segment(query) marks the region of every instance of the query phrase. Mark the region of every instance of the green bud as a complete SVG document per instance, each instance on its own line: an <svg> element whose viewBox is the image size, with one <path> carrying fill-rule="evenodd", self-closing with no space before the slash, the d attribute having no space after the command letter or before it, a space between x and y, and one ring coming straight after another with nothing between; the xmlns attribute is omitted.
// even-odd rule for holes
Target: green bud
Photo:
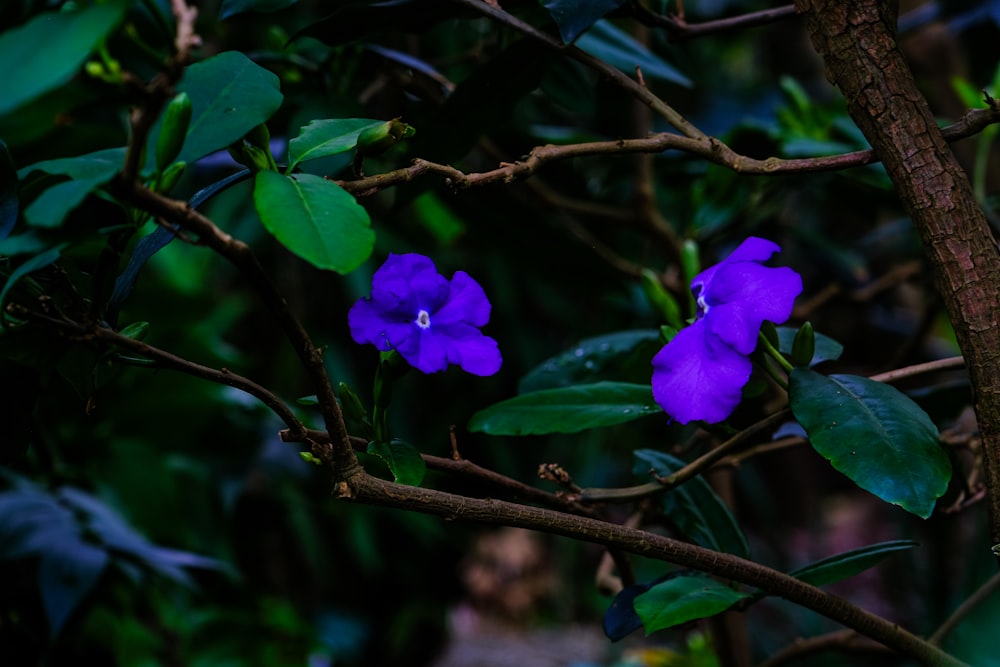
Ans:
<svg viewBox="0 0 1000 667"><path fill-rule="evenodd" d="M683 274L685 284L690 284L694 278L700 271L700 260L698 243L689 239L684 241L681 254Z"/></svg>
<svg viewBox="0 0 1000 667"><path fill-rule="evenodd" d="M801 367L808 367L812 361L815 351L815 337L813 328L810 322L805 322L797 332L793 342L791 357L791 361L793 365Z"/></svg>
<svg viewBox="0 0 1000 667"><path fill-rule="evenodd" d="M299 452L299 457L304 461L316 465L322 465L322 461L317 457L310 452Z"/></svg>
<svg viewBox="0 0 1000 667"><path fill-rule="evenodd" d="M780 342L776 326L771 321L763 321L761 328L761 333L772 347L777 351L780 347Z"/></svg>
<svg viewBox="0 0 1000 667"><path fill-rule="evenodd" d="M84 68L87 75L99 79L103 79L106 74L103 64L97 61L90 61L86 63Z"/></svg>
<svg viewBox="0 0 1000 667"><path fill-rule="evenodd" d="M673 327L680 328L682 324L679 305L673 295L666 291L656 274L651 270L647 268L642 271L641 280L642 286L648 300L661 314L666 322Z"/></svg>
<svg viewBox="0 0 1000 667"><path fill-rule="evenodd" d="M356 147L360 157L376 156L384 152L400 141L415 135L415 129L396 118L360 132Z"/></svg>
<svg viewBox="0 0 1000 667"><path fill-rule="evenodd" d="M149 330L150 326L149 322L142 321L130 324L124 328L119 333L124 337L140 341L144 340Z"/></svg>
<svg viewBox="0 0 1000 667"><path fill-rule="evenodd" d="M373 434L371 424L362 402L352 388L345 383L339 383L338 392L341 406L346 424L351 433L366 438L371 438Z"/></svg>
<svg viewBox="0 0 1000 667"><path fill-rule="evenodd" d="M181 92L168 103L164 111L162 124L156 147L156 171L161 172L177 158L180 153L185 141L189 127L192 113L192 105L187 93Z"/></svg>
<svg viewBox="0 0 1000 667"><path fill-rule="evenodd" d="M180 161L169 165L160 175L155 184L155 191L160 194L167 194L174 188L186 169L186 162Z"/></svg>
<svg viewBox="0 0 1000 667"><path fill-rule="evenodd" d="M270 152L241 140L229 146L228 150L233 159L247 167L254 173L271 169L272 159Z"/></svg>

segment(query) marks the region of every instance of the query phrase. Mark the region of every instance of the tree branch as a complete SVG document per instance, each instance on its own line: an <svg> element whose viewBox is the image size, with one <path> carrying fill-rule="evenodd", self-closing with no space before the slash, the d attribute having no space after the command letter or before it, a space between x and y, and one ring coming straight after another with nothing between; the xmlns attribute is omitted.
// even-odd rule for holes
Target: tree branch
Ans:
<svg viewBox="0 0 1000 667"><path fill-rule="evenodd" d="M337 493L347 492L349 488L342 482L362 470L350 443L348 433L319 349L312 343L311 338L265 271L248 245L224 232L210 220L184 202L171 199L158 194L119 174L110 184L113 195L121 200L197 234L200 241L224 257L238 269L264 303L271 315L283 330L306 372L313 390L316 394L326 428L331 436L328 461L333 474Z"/></svg>
<svg viewBox="0 0 1000 667"><path fill-rule="evenodd" d="M525 158L509 163L504 163L490 171L467 174L453 167L417 158L410 166L381 174L354 180L337 181L344 189L358 197L369 196L387 188L409 182L426 174L434 174L444 177L449 186L459 190L494 183L508 183L527 178L549 163L569 159L614 154L659 153L674 150L693 155L740 173L756 175L778 175L837 171L876 163L880 160L875 151L870 149L829 156L786 159L774 157L761 160L739 154L717 139L709 137L695 139L671 133L656 133L643 138L615 140L564 145L546 145L533 148ZM959 121L942 129L942 136L950 142L972 136L992 124L1000 123L1000 105L993 104L988 108L967 111Z"/></svg>
<svg viewBox="0 0 1000 667"><path fill-rule="evenodd" d="M1000 252L966 175L949 148L894 39L898 2L889 0L796 0L797 7L804 13L812 42L824 59L827 77L841 89L850 115L881 158L905 208L922 239L935 276L937 288L948 311L970 375L976 412L983 440L984 464L989 501L991 543L1000 549L1000 371L1000 325L997 320L1000 304Z"/></svg>
<svg viewBox="0 0 1000 667"><path fill-rule="evenodd" d="M896 625L835 596L778 571L743 559L644 531L589 518L492 499L475 499L423 488L398 485L363 473L351 478L351 499L360 503L413 511L472 522L525 528L594 543L690 568L760 589L815 611L922 663L936 667L967 667L960 661Z"/></svg>

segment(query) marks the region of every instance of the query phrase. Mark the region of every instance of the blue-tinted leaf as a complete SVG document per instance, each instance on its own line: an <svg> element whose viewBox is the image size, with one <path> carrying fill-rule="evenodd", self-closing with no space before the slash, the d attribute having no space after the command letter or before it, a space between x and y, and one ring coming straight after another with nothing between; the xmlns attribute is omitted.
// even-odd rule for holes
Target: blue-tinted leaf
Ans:
<svg viewBox="0 0 1000 667"><path fill-rule="evenodd" d="M0 62L5 63L3 78L3 91L0 95L0 115L5 114L68 82L77 72L93 49L116 27L123 17L127 2L116 0L81 9L73 9L68 5L61 10L40 13L24 24L0 34Z"/></svg>
<svg viewBox="0 0 1000 667"><path fill-rule="evenodd" d="M605 15L621 6L627 0L545 0L542 5L547 9L559 28L564 43L572 42Z"/></svg>
<svg viewBox="0 0 1000 667"><path fill-rule="evenodd" d="M814 586L819 587L846 579L873 567L886 558L898 552L908 550L919 544L909 540L896 540L870 545L832 556L815 562L789 573L790 575Z"/></svg>
<svg viewBox="0 0 1000 667"><path fill-rule="evenodd" d="M523 394L539 390L593 383L603 379L622 379L623 370L637 360L648 378L650 370L650 360L659 348L659 330L649 329L613 333L586 339L568 350L546 360L523 376L518 385L518 393Z"/></svg>
<svg viewBox="0 0 1000 667"><path fill-rule="evenodd" d="M795 368L790 375L789 392L792 411L809 435L812 446L836 468L864 489L923 518L931 516L936 500L946 491L951 473L950 459L939 443L937 428L922 409L895 388L860 377L847 375L824 376L805 368Z"/></svg>
<svg viewBox="0 0 1000 667"><path fill-rule="evenodd" d="M419 451L413 445L394 438L390 443L385 443L373 441L368 444L367 452L378 457L388 466L394 477L396 483L414 486L419 486L426 472L426 465Z"/></svg>
<svg viewBox="0 0 1000 667"><path fill-rule="evenodd" d="M94 587L109 563L110 558L103 548L78 540L61 542L50 546L41 559L38 572L39 585L43 603L49 621L50 637L56 637L70 615Z"/></svg>
<svg viewBox="0 0 1000 667"><path fill-rule="evenodd" d="M225 20L240 13L249 12L256 12L267 13L281 10L296 4L299 0L223 0L218 16L219 20Z"/></svg>
<svg viewBox="0 0 1000 667"><path fill-rule="evenodd" d="M137 243L126 267L116 280L113 292L109 300L106 315L107 319L113 326L116 322L119 310L132 291L141 270L151 257L168 244L176 237L175 232L166 227L160 226ZM187 203L195 210L216 194L252 176L250 169L244 169L207 186L195 193Z"/></svg>
<svg viewBox="0 0 1000 667"><path fill-rule="evenodd" d="M649 590L652 584L636 584L622 588L615 597L612 603L604 614L602 624L606 636L612 641L618 641L637 630L643 626L642 620L635 611L633 604L636 597Z"/></svg>
<svg viewBox="0 0 1000 667"><path fill-rule="evenodd" d="M13 229L17 221L19 211L18 190L18 177L9 151L5 143L0 139L0 240L7 238Z"/></svg>
<svg viewBox="0 0 1000 667"><path fill-rule="evenodd" d="M624 32L620 30L607 20L602 20L595 23L591 29L576 41L576 46L587 53L604 61L628 74L634 74L636 66L640 67L645 79L657 79L691 88L692 82L678 70Z"/></svg>
<svg viewBox="0 0 1000 667"><path fill-rule="evenodd" d="M843 351L843 346L835 340L815 331L815 348L811 364L813 366L823 362L839 359ZM792 351L794 341L798 328L782 326L776 327L779 340L779 349L783 354L790 355Z"/></svg>
<svg viewBox="0 0 1000 667"><path fill-rule="evenodd" d="M474 414L467 428L493 435L532 435L554 433L574 433L589 429L617 425L663 411L653 400L651 386L618 382L600 382L593 384L544 390L521 395L493 405Z"/></svg>
<svg viewBox="0 0 1000 667"><path fill-rule="evenodd" d="M40 554L57 544L76 539L80 531L71 513L57 503L52 496L37 489L30 485L0 494L0 560L11 560Z"/></svg>
<svg viewBox="0 0 1000 667"><path fill-rule="evenodd" d="M723 583L703 575L693 574L686 574L666 580L652 587L648 591L637 596L632 603L635 611L642 620L647 635L657 630L668 628L694 620L713 616L728 609L742 600L751 597L751 594L738 591Z"/></svg>
<svg viewBox="0 0 1000 667"><path fill-rule="evenodd" d="M749 557L749 547L743 534L729 509L702 477L696 477L662 495L663 515L694 543L719 551L723 551L745 558ZM633 471L639 478L648 479L651 468L658 476L665 477L684 467L686 462L664 452L648 449L634 451L635 462Z"/></svg>

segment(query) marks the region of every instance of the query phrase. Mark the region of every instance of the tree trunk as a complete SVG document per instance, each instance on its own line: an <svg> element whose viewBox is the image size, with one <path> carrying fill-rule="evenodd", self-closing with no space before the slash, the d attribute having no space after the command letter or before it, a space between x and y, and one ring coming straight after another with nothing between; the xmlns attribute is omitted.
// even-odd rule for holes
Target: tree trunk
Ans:
<svg viewBox="0 0 1000 667"><path fill-rule="evenodd" d="M795 0L798 11L804 14L812 42L824 60L827 78L839 88L847 101L849 113L881 159L922 240L934 272L936 285L945 303L968 368L983 445L992 545L1000 544L1000 330L997 319L1000 308L1000 254L967 177L947 145L895 42L898 2L893 0Z"/></svg>

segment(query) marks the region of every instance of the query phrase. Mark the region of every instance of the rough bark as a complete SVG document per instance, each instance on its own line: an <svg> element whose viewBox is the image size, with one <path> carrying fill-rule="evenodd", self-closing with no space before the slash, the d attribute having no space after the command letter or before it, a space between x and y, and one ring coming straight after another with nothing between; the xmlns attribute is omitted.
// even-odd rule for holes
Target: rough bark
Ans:
<svg viewBox="0 0 1000 667"><path fill-rule="evenodd" d="M891 0L796 0L797 9L804 14L812 42L824 60L827 78L839 88L846 99L849 113L880 157L922 241L935 274L935 283L946 305L968 368L984 449L992 544L1000 544L1000 361L1000 328L996 319L1000 308L1000 255L984 215L975 200L969 180L948 147L896 44L895 31L898 2Z"/></svg>

